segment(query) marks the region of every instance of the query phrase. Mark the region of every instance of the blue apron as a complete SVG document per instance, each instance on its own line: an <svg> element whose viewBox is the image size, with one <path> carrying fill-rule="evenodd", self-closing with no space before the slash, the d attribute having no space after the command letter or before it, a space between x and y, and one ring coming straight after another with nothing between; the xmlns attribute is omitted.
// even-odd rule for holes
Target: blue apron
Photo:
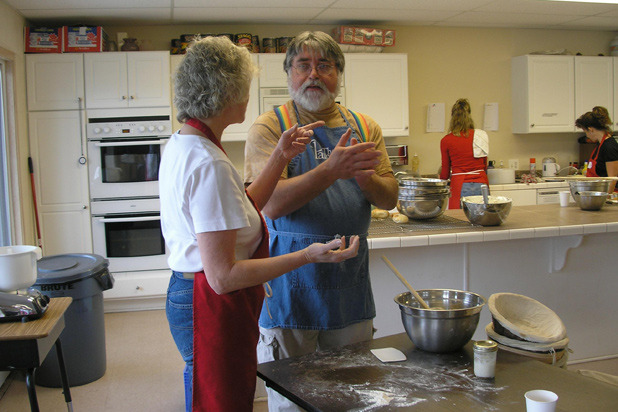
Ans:
<svg viewBox="0 0 618 412"><path fill-rule="evenodd" d="M266 218L270 236L270 256L276 256L300 250L316 242L328 242L337 235L346 236L346 240L352 235L360 235L360 247L357 257L340 263L317 263L305 265L269 282L273 294L265 301L260 318L260 326L267 328L275 327L318 330L343 328L357 322L375 318L375 309L368 269L368 254L367 233L370 222L371 205L366 199L354 178L347 180L339 179L325 191L298 210L286 216L273 220ZM331 128L323 126L314 130L314 135L305 152L295 157L288 166L288 178L298 176L313 169L326 160L348 127L353 130L351 138L358 136L339 108L347 126ZM295 104L296 116L300 126L300 118Z"/></svg>

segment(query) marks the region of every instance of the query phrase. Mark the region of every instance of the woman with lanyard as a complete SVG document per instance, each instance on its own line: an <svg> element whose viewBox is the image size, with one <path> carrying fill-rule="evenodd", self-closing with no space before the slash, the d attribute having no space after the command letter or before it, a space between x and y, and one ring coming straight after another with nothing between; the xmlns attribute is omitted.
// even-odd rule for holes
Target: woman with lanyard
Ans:
<svg viewBox="0 0 618 412"><path fill-rule="evenodd" d="M441 157L441 164L440 179L450 179L451 194L448 209L461 209L460 198L473 195L481 195L481 184L488 184L488 179L486 174L488 150L488 137L485 131L478 129L474 129L474 123L471 117L471 108L467 99L460 99L452 106L449 134L443 137L440 143Z"/></svg>
<svg viewBox="0 0 618 412"><path fill-rule="evenodd" d="M343 238L324 243L316 243L296 252L272 258L268 257L268 234L260 211L269 199L281 173L291 159L305 150L314 129L324 123L317 122L301 127L295 125L284 132L263 173L245 190L242 179L227 156L221 144L222 133L228 125L244 121L251 81L256 69L246 48L236 46L226 37L208 37L192 44L175 73L175 104L178 110L178 119L185 124L171 138L162 157L159 173L162 229L170 254L168 262L173 272L168 289L166 311L173 338L185 362L185 399L187 411L252 411L256 383L258 326L257 322L264 296L263 283L308 263L323 262L340 262L357 255L359 239L352 236L347 249Z"/></svg>
<svg viewBox="0 0 618 412"><path fill-rule="evenodd" d="M616 137L612 135L612 122L606 108L599 106L595 106L591 111L584 114L576 120L575 125L580 128L585 132L587 138L598 144L593 151L587 163L586 176L591 177L618 177L618 141ZM610 183L609 192L615 192L616 182L615 180Z"/></svg>

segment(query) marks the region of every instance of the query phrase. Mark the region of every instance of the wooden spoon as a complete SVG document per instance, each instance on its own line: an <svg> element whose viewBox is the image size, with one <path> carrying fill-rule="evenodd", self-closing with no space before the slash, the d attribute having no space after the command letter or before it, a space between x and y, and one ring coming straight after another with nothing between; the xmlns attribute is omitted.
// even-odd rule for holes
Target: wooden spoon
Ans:
<svg viewBox="0 0 618 412"><path fill-rule="evenodd" d="M412 294L420 303L424 309L431 309L425 301L421 297L416 291L399 272L389 260L382 254L381 258L389 267L393 272Z"/></svg>

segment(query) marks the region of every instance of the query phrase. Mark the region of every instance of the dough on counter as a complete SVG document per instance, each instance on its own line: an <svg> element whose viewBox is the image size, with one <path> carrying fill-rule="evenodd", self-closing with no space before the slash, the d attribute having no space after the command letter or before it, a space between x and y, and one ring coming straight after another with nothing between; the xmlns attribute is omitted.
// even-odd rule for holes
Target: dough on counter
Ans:
<svg viewBox="0 0 618 412"><path fill-rule="evenodd" d="M382 209L373 209L371 213L371 217L376 218L383 219L389 217L389 211Z"/></svg>
<svg viewBox="0 0 618 412"><path fill-rule="evenodd" d="M409 218L407 216L400 213L394 213L392 216L392 220L396 223L407 223L409 222Z"/></svg>

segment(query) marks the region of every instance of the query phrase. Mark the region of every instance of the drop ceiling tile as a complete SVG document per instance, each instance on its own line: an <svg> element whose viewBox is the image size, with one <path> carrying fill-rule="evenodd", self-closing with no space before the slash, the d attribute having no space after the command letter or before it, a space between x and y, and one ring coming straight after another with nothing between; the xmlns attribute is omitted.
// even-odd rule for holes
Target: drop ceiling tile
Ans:
<svg viewBox="0 0 618 412"><path fill-rule="evenodd" d="M586 17L565 22L556 26L559 28L571 28L575 29L598 30L618 30L618 17L605 17L595 16L593 17Z"/></svg>
<svg viewBox="0 0 618 412"><path fill-rule="evenodd" d="M314 8L293 9L291 8L175 8L173 15L173 20L177 22L240 22L263 23L278 23L285 22L289 24L301 24L307 22L319 13L322 9Z"/></svg>
<svg viewBox="0 0 618 412"><path fill-rule="evenodd" d="M543 14L554 15L568 15L585 16L608 12L613 9L618 9L618 6L613 5L590 3L568 2L542 1L538 0L496 0L477 8L475 11L503 13Z"/></svg>
<svg viewBox="0 0 618 412"><path fill-rule="evenodd" d="M34 21L39 20L51 20L49 19L61 20L66 24L78 23L104 25L121 22L131 21L150 22L157 21L162 24L170 22L170 8L164 8L132 9L129 8L119 9L109 9L81 9L35 10L28 13L28 18Z"/></svg>
<svg viewBox="0 0 618 412"><path fill-rule="evenodd" d="M336 8L342 8L352 10L357 8L362 9L375 9L377 4L386 9L390 9L398 11L410 10L427 11L433 10L436 11L459 11L470 10L493 2L493 0L458 0L456 1L450 0L360 0L339 0L334 2L331 7Z"/></svg>
<svg viewBox="0 0 618 412"><path fill-rule="evenodd" d="M261 0L258 2L246 0L174 0L174 8L216 8L235 7L243 8L247 7L254 8L301 8L305 9L307 5L303 2L284 0ZM332 0L313 0L309 3L310 8L318 8L328 7L332 2Z"/></svg>
<svg viewBox="0 0 618 412"><path fill-rule="evenodd" d="M173 0L84 0L5 0L6 3L18 10L57 10L80 9L101 9L102 7L111 9L120 8L154 8L165 7L170 8Z"/></svg>
<svg viewBox="0 0 618 412"><path fill-rule="evenodd" d="M317 18L323 19L342 20L343 17L347 21L361 21L400 22L407 22L407 24L412 24L422 22L432 23L450 17L455 16L461 12L457 11L450 11L442 12L438 11L416 10L396 10L383 8L367 9L346 9L330 8L323 11Z"/></svg>
<svg viewBox="0 0 618 412"><path fill-rule="evenodd" d="M542 25L548 26L566 22L573 19L573 16L557 15L546 15L534 14L512 13L478 12L465 12L455 18L448 18L443 21L444 24L456 24L460 23L466 25L481 25L487 27L495 26L502 27L507 26L528 27Z"/></svg>

